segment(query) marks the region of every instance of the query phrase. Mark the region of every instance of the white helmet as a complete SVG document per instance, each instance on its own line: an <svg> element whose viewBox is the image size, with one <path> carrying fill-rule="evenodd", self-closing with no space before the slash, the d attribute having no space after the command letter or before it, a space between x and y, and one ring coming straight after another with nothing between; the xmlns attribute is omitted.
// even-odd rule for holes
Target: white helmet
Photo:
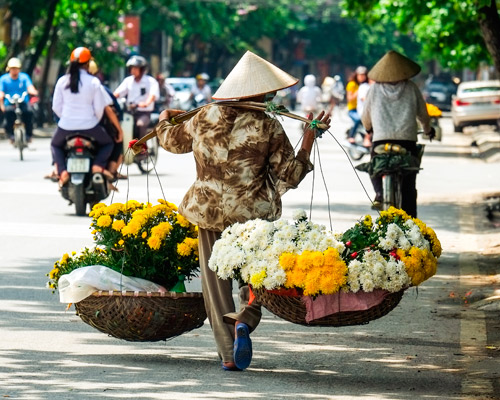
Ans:
<svg viewBox="0 0 500 400"><path fill-rule="evenodd" d="M11 68L19 68L19 70L22 66L22 64L19 58L14 57L10 59L9 58L6 69L7 73L10 69Z"/></svg>

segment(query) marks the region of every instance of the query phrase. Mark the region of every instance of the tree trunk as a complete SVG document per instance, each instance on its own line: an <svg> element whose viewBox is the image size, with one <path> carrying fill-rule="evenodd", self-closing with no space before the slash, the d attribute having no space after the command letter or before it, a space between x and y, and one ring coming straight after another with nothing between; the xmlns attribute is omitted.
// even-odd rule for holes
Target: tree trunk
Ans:
<svg viewBox="0 0 500 400"><path fill-rule="evenodd" d="M492 58L498 75L500 76L500 18L496 4L496 0L491 0L490 6L481 7L479 10L479 24L482 35L486 45L486 47Z"/></svg>
<svg viewBox="0 0 500 400"><path fill-rule="evenodd" d="M56 49L56 45L58 37L58 29L57 25L55 26L51 26L52 31L51 35L49 48L47 54L45 61L42 78L39 89L40 108L43 110L43 122L47 122L52 121L51 100L51 96L46 96L47 90L47 82L50 68L50 64Z"/></svg>
<svg viewBox="0 0 500 400"><path fill-rule="evenodd" d="M49 7L47 13L47 17L44 25L43 32L36 46L35 52L31 57L26 73L31 76L35 68L39 58L43 51L46 46L53 23L55 13L59 0L53 0L49 3Z"/></svg>

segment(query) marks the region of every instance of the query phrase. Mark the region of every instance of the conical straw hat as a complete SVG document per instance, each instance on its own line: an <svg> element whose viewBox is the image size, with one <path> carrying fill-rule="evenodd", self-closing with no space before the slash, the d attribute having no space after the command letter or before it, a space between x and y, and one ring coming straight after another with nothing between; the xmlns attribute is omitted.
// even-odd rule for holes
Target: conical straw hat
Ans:
<svg viewBox="0 0 500 400"><path fill-rule="evenodd" d="M391 50L386 53L375 65L368 73L368 77L376 82L387 83L396 82L412 78L419 73L421 69L419 65L403 55L395 51Z"/></svg>
<svg viewBox="0 0 500 400"><path fill-rule="evenodd" d="M247 51L226 78L213 96L215 100L239 99L252 97L279 90L295 85L298 80L262 58L251 52Z"/></svg>

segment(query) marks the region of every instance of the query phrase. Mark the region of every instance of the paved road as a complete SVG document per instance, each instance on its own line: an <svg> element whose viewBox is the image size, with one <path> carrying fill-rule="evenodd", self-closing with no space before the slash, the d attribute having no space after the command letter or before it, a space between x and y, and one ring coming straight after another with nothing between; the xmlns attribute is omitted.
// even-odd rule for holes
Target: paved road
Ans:
<svg viewBox="0 0 500 400"><path fill-rule="evenodd" d="M55 184L41 178L50 171L49 139L37 137L22 163L6 140L0 141L0 255L0 396L13 399L125 399L211 399L234 398L263 399L459 399L493 399L499 391L499 315L470 307L471 293L485 293L498 287L499 262L494 245L500 243L498 232L484 218L479 200L482 193L499 190L500 172L498 163L486 163L470 155L470 136L452 134L450 120L444 119L444 142L428 144L418 179L420 217L437 231L444 249L437 275L416 290L407 291L399 306L387 316L364 326L337 328L310 328L288 323L267 312L253 337L256 352L251 367L245 373L227 373L220 369L211 332L208 325L167 342L155 343L129 343L108 337L88 326L44 287L47 273L62 254L91 244L88 217L74 217L74 211L58 194ZM327 135L319 141L320 157L316 156L316 169L297 190L288 193L284 199L284 217L289 218L296 207L309 210L312 198L312 219L328 224L330 215L334 229L343 230L367 213L373 214L365 194L344 154L331 136ZM173 155L162 152L159 160L158 171L166 199L178 204L194 176L194 165L189 155ZM145 201L162 197L162 191L156 179L148 180L132 165L129 170L129 198ZM348 120L336 117L332 132L341 141ZM300 123L284 121L293 143L297 143ZM121 180L115 202L127 199L127 182ZM361 175L360 179L372 197L368 176ZM199 290L199 279L189 285L190 290ZM324 188L321 169L328 189Z"/></svg>

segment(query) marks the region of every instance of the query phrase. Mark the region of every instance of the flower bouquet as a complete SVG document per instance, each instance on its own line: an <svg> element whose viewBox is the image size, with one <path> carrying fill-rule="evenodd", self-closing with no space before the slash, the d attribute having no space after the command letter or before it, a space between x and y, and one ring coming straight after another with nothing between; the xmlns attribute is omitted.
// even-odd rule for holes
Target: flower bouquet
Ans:
<svg viewBox="0 0 500 400"><path fill-rule="evenodd" d="M100 330L122 339L144 341L162 340L201 326L206 316L201 293L185 293L184 280L193 278L199 270L197 228L181 215L177 213L177 207L173 204L160 199L157 205L130 200L124 204L116 203L107 206L101 203L95 205L89 214L92 218L91 226L95 247L83 249L80 253L64 254L49 273L49 288L61 290L61 276L66 283L72 272L79 272L91 266L100 266L98 279L105 266L119 275L147 283L146 287L156 287L157 291L121 292L122 279L116 284L111 281L112 289L95 285L96 293L75 304L77 312L84 321ZM111 280L104 278L100 280L109 285ZM78 288L82 285L77 281L74 286Z"/></svg>
<svg viewBox="0 0 500 400"><path fill-rule="evenodd" d="M441 250L440 243L434 231L419 220L408 216L404 211L391 208L387 211L383 211L374 223L369 215L343 233L332 233L323 226L310 222L303 211L295 214L293 224L283 220L273 222L253 220L243 224L235 224L226 229L215 244L209 266L221 278L239 278L251 285L253 291L259 301L273 312L292 322L309 324L342 325L366 322L384 315L397 305L404 290L411 286L416 286L435 274ZM389 302L387 309L376 310L376 315L368 315L368 311ZM281 296L287 305L278 305L268 303L276 300L274 295Z"/></svg>

